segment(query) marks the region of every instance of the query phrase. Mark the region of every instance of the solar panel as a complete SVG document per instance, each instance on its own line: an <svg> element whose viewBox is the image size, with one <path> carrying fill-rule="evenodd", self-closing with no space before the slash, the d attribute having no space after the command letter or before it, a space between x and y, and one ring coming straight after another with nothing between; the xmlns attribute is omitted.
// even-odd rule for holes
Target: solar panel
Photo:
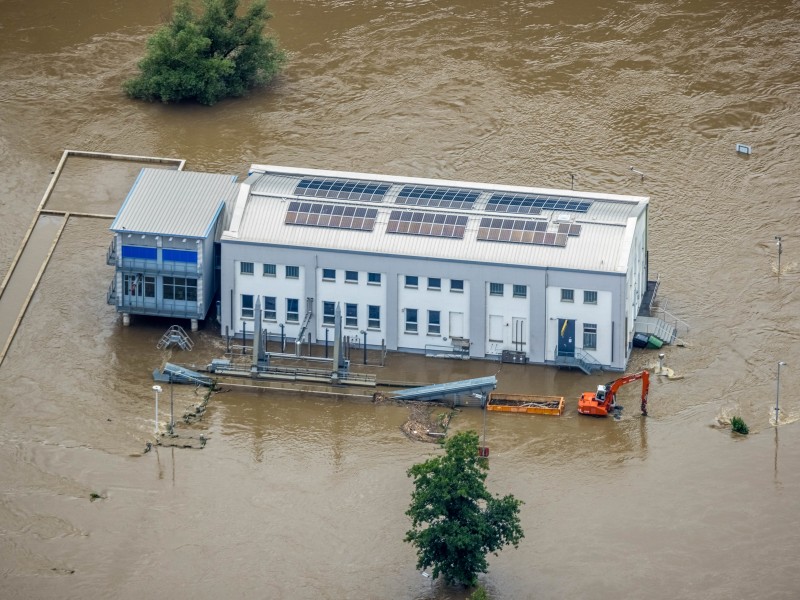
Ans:
<svg viewBox="0 0 800 600"><path fill-rule="evenodd" d="M286 214L285 224L310 226L369 231L373 231L378 210L373 208L350 206L327 203L318 203L291 201Z"/></svg>
<svg viewBox="0 0 800 600"><path fill-rule="evenodd" d="M387 228L387 233L396 233L414 235L433 236L463 239L468 221L468 216L431 212L395 210L391 212Z"/></svg>
<svg viewBox="0 0 800 600"><path fill-rule="evenodd" d="M477 240L557 246L562 247L566 246L568 234L560 232L547 232L548 226L547 222L530 220L501 218L492 218L486 217L481 219L477 236Z"/></svg>
<svg viewBox="0 0 800 600"><path fill-rule="evenodd" d="M432 186L414 185L406 185L399 192L396 203L400 204L440 208L471 209L480 192L473 190Z"/></svg>
<svg viewBox="0 0 800 600"><path fill-rule="evenodd" d="M581 231L581 225L579 224L561 223L563 224L559 224L558 231L559 234L567 234L568 236L575 237L579 236Z"/></svg>
<svg viewBox="0 0 800 600"><path fill-rule="evenodd" d="M304 178L298 184L295 190L295 195L344 200L353 200L373 202L381 202L390 188L390 184L342 179L314 178Z"/></svg>
<svg viewBox="0 0 800 600"><path fill-rule="evenodd" d="M536 215L540 214L542 209L578 212L587 212L592 203L586 200L568 197L533 194L523 194L499 192L493 194L488 201L486 211Z"/></svg>

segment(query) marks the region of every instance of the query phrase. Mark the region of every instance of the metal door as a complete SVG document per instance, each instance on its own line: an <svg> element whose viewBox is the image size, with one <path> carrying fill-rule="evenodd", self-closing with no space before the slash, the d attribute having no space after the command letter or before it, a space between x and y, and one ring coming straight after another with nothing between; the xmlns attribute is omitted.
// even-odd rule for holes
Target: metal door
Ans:
<svg viewBox="0 0 800 600"><path fill-rule="evenodd" d="M574 357L575 353L575 321L571 319L558 319L558 356Z"/></svg>

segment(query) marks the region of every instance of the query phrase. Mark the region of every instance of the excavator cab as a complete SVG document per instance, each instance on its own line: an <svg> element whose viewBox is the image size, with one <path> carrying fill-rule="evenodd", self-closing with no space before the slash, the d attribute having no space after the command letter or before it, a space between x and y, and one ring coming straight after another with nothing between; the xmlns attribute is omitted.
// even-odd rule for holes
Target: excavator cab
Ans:
<svg viewBox="0 0 800 600"><path fill-rule="evenodd" d="M604 385L598 385L596 393L584 392L580 397L578 403L578 412L585 415L606 416L617 407L616 402L616 393L622 386L637 380L642 380L641 405L642 415L647 416L646 408L649 389L649 372L645 370L634 374L625 375L614 381Z"/></svg>

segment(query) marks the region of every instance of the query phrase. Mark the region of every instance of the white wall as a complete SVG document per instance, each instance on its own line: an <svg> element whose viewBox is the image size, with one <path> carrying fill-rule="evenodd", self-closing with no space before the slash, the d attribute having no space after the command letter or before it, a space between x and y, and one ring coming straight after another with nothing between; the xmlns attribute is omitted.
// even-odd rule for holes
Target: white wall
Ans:
<svg viewBox="0 0 800 600"><path fill-rule="evenodd" d="M485 282L486 308L485 322L486 326L486 340L485 353L489 355L500 355L503 350L530 352L530 300L532 293L530 286L526 286L526 296L522 298L513 298L513 290L514 284L500 281L496 281L493 283L503 283L503 296L490 294L491 282ZM521 319L523 323L521 339L524 345L514 344L514 327L515 319Z"/></svg>
<svg viewBox="0 0 800 600"><path fill-rule="evenodd" d="M323 280L323 268L334 268L321 265L316 272L316 294L315 305L316 339L325 340L325 328L330 327L329 339L333 340L333 325L326 326L323 322L323 302L339 302L344 336L355 336L361 341L360 331L367 331L367 344L377 346L386 338L387 310L386 292L387 286L385 273L380 273L381 280L380 284L368 282L368 272L358 272L358 283L350 283L345 281L345 269L335 269L336 273L335 281ZM368 305L380 306L380 330L368 328ZM357 303L357 313L358 323L357 327L347 327L346 322L346 303Z"/></svg>
<svg viewBox="0 0 800 600"><path fill-rule="evenodd" d="M250 275L241 274L240 260L234 262L234 317L233 322L238 334L242 329L242 321L246 323L248 334L252 334L254 326L254 318L242 318L242 311L241 297L244 293L260 297L261 307L263 311L263 296L276 296L276 320L268 321L262 318L262 327L272 334L279 332L279 323L285 324L284 334L289 337L297 336L306 311L305 282L305 267L299 266L299 279L285 278L286 265L276 264L276 276L263 276L263 263L254 262L254 273ZM287 323L286 308L286 298L294 298L298 300L299 323Z"/></svg>
<svg viewBox="0 0 800 600"><path fill-rule="evenodd" d="M558 319L575 320L575 349L583 349L583 324L588 323L597 324L597 339L596 350L586 349L585 351L603 364L610 364L611 358L613 301L612 293L607 291L597 291L597 304L584 304L584 289L574 288L574 302L561 302L561 287L549 287L546 292L548 312L547 317L547 325L546 360L555 360L555 352L558 342Z"/></svg>
<svg viewBox="0 0 800 600"><path fill-rule="evenodd" d="M428 289L428 278L423 276L418 277L419 283L416 289L405 286L405 275L399 275L397 280L398 298L398 313L396 317L398 321L398 347L424 350L426 345L450 346L451 333L450 329L451 313L463 313L463 330L461 338L470 338L469 325L470 320L469 301L469 282L465 280L463 292L451 291L451 279L441 278L440 291ZM406 332L406 308L418 309L418 330L416 334ZM440 311L440 333L429 335L428 310Z"/></svg>

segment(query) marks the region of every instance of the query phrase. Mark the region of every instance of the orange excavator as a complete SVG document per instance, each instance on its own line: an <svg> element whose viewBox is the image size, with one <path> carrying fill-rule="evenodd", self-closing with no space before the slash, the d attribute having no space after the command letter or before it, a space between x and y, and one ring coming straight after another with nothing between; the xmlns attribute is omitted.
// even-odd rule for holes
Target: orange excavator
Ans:
<svg viewBox="0 0 800 600"><path fill-rule="evenodd" d="M578 402L578 413L596 416L605 416L616 407L616 399L617 391L623 386L637 380L642 380L641 403L641 409L642 415L647 416L647 403L649 388L649 372L645 370L634 374L627 374L612 382L602 385L598 385L597 392L584 392Z"/></svg>

